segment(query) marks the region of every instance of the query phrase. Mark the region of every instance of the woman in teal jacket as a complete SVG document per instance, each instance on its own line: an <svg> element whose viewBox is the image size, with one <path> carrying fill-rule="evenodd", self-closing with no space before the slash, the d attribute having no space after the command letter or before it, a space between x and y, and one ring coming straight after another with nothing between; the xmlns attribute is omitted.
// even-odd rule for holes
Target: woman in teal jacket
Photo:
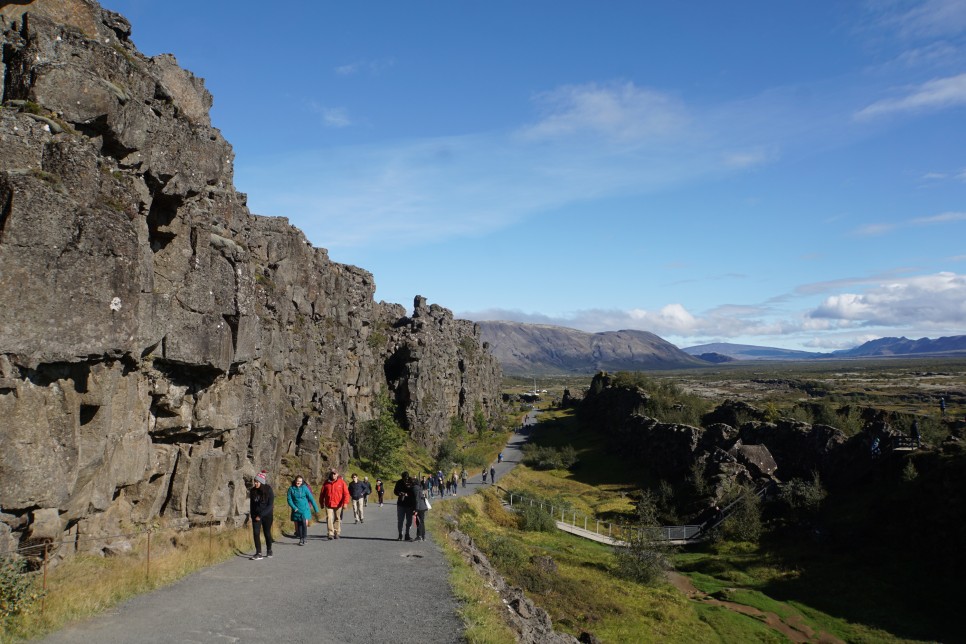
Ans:
<svg viewBox="0 0 966 644"><path fill-rule="evenodd" d="M291 519L295 525L296 537L300 540L298 545L304 546L306 541L308 521L311 515L310 503L316 514L320 511L311 491L301 476L297 476L288 490L287 497L288 504L292 510Z"/></svg>

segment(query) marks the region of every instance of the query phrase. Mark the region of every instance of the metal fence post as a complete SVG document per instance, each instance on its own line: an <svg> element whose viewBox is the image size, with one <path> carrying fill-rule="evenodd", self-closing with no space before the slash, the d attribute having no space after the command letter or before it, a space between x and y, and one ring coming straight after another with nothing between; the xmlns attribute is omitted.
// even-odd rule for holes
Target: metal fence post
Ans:
<svg viewBox="0 0 966 644"><path fill-rule="evenodd" d="M147 549L146 572L146 576L148 581L150 581L150 577L151 547L151 530L148 530L147 535Z"/></svg>
<svg viewBox="0 0 966 644"><path fill-rule="evenodd" d="M43 570L43 584L42 588L43 590L41 608L41 614L45 614L45 609L47 589L48 563L48 552L49 544L45 543L44 547Z"/></svg>

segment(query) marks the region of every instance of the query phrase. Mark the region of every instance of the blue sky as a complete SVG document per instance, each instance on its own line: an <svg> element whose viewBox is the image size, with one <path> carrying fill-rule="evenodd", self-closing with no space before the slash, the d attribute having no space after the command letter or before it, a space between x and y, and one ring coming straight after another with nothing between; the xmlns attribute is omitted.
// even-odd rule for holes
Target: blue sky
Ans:
<svg viewBox="0 0 966 644"><path fill-rule="evenodd" d="M204 78L215 99L212 120L235 149L236 184L257 214L285 216L336 261L360 266L374 273L378 299L410 305L418 293L468 319L547 323L594 331L642 328L681 346L720 341L826 351L885 336L932 337L966 334L966 0L746 2L433 1L299 2L104 0L133 23L133 40L145 54L173 53L181 65Z"/></svg>

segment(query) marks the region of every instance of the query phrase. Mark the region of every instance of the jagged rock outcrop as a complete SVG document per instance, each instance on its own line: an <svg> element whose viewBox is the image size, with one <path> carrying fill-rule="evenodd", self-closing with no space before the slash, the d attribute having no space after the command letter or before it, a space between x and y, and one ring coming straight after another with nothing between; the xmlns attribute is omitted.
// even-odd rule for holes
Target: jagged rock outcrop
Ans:
<svg viewBox="0 0 966 644"><path fill-rule="evenodd" d="M233 184L233 152L207 117L212 100L202 80L179 68L173 56L144 57L132 46L128 21L88 0L27 0L1 6L3 45L0 126L0 406L0 537L7 541L114 532L118 526L164 520L171 525L242 521L247 512L246 487L254 472L264 467L277 476L297 469L312 479L323 465L347 463L354 426L372 417L378 391L388 390L398 403L401 422L422 445L432 447L448 431L453 415L471 424L475 410L494 417L499 405L500 369L481 342L479 328L418 297L412 317L399 305L373 302L374 278L365 270L333 262L284 219L253 216Z"/></svg>

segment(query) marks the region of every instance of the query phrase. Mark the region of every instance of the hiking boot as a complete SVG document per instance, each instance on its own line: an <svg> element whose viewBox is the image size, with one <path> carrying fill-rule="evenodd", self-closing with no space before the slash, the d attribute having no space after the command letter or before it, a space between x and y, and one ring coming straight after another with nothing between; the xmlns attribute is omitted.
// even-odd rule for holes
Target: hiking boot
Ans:
<svg viewBox="0 0 966 644"><path fill-rule="evenodd" d="M408 535L405 536L405 541L412 541L412 538Z"/></svg>
<svg viewBox="0 0 966 644"><path fill-rule="evenodd" d="M400 534L397 539L398 541L402 541L403 540L403 536Z"/></svg>
<svg viewBox="0 0 966 644"><path fill-rule="evenodd" d="M251 560L262 560L264 557L259 553L257 553L251 557Z"/></svg>
<svg viewBox="0 0 966 644"><path fill-rule="evenodd" d="M267 551L266 557L269 558L273 557L273 554L270 550L268 553Z"/></svg>

